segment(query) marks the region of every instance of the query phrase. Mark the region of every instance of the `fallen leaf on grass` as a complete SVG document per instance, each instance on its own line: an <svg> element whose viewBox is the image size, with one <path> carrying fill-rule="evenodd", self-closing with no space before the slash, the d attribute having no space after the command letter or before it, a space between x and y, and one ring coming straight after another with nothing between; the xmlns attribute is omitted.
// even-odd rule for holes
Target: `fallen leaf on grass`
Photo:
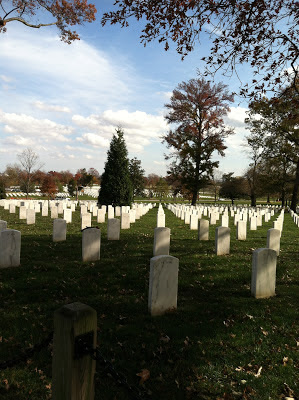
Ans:
<svg viewBox="0 0 299 400"><path fill-rule="evenodd" d="M142 372L135 374L141 378L139 382L139 385L141 385L147 380L150 378L150 371L146 369L142 369L141 371Z"/></svg>
<svg viewBox="0 0 299 400"><path fill-rule="evenodd" d="M257 373L258 374L253 375L256 377L259 377L261 375L262 367L260 367Z"/></svg>
<svg viewBox="0 0 299 400"><path fill-rule="evenodd" d="M283 357L283 366L286 366L288 361L288 357Z"/></svg>

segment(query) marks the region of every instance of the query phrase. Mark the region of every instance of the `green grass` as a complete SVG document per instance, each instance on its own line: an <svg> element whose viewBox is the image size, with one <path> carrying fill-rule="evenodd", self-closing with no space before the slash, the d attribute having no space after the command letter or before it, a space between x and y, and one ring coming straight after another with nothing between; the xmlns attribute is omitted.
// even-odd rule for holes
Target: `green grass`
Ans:
<svg viewBox="0 0 299 400"><path fill-rule="evenodd" d="M0 322L0 362L20 354L21 350L41 341L53 328L53 312L63 305L77 301L87 304L97 310L98 319L98 343L104 356L112 362L116 370L125 374L129 383L140 387L152 399L252 399L256 400L281 399L288 394L287 386L298 396L298 303L298 229L286 213L277 268L276 297L256 301L250 294L252 250L266 246L267 230L272 227L273 219L256 231L249 231L245 242L235 241L236 229L231 225L231 255L219 257L214 254L215 226L210 227L210 241L198 242L196 231L190 231L188 226L165 209L167 226L171 228L171 254L180 260L177 311L152 319L147 310L149 264L152 253L157 208L150 211L126 231L121 231L121 241L107 241L106 224L97 224L93 217L93 226L100 226L102 234L101 261L86 263L81 262L81 238L79 210L73 216L73 223L68 225L67 242L52 243L52 220L37 214L36 226L29 226L1 207L0 219L8 221L8 228L20 230L22 234L21 267L0 270L1 279ZM0 371L0 399L10 400L51 399L51 347L34 355L28 362ZM98 364L96 376L95 399L131 399L126 391L102 370ZM136 375L144 369L150 370L150 378L139 386L140 377ZM261 366L260 377L256 376Z"/></svg>

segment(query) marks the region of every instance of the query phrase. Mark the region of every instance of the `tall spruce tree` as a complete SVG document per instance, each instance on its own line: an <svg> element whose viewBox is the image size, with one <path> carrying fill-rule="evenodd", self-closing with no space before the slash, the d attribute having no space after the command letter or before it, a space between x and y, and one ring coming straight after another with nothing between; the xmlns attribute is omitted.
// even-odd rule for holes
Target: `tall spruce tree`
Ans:
<svg viewBox="0 0 299 400"><path fill-rule="evenodd" d="M130 205L133 197L133 193L129 170L129 165L128 154L124 138L124 132L119 126L116 130L116 134L114 134L110 144L110 148L107 153L107 159L102 177L101 186L98 198L98 204L102 205L103 204L107 205L111 204L114 206Z"/></svg>

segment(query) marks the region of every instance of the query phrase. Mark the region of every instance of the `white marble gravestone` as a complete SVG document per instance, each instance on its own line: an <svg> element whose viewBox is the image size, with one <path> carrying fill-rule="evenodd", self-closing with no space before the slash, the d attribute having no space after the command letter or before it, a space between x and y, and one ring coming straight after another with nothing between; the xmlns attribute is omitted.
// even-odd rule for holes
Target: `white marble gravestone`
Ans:
<svg viewBox="0 0 299 400"><path fill-rule="evenodd" d="M81 230L82 230L88 227L91 227L91 213L86 213L81 215Z"/></svg>
<svg viewBox="0 0 299 400"><path fill-rule="evenodd" d="M109 218L107 224L107 236L108 240L119 240L120 236L120 220L116 218Z"/></svg>
<svg viewBox="0 0 299 400"><path fill-rule="evenodd" d="M130 214L127 212L122 212L121 215L121 229L130 229Z"/></svg>
<svg viewBox="0 0 299 400"><path fill-rule="evenodd" d="M83 262L90 261L95 261L100 259L101 236L101 233L100 229L94 228L89 228L82 231L82 258Z"/></svg>
<svg viewBox="0 0 299 400"><path fill-rule="evenodd" d="M177 306L178 279L179 261L176 257L164 255L152 257L150 263L149 293L148 300L148 309L152 316L161 315L169 311L175 310Z"/></svg>
<svg viewBox="0 0 299 400"><path fill-rule="evenodd" d="M52 236L53 242L58 242L65 241L66 239L67 223L65 219L54 219L53 222L53 234Z"/></svg>
<svg viewBox="0 0 299 400"><path fill-rule="evenodd" d="M251 292L251 294L256 298L267 298L275 295L276 273L277 254L275 250L267 248L256 249L253 253L252 262Z"/></svg>
<svg viewBox="0 0 299 400"><path fill-rule="evenodd" d="M158 227L154 229L154 238L153 255L156 256L165 255L169 255L170 243L170 229L166 227Z"/></svg>
<svg viewBox="0 0 299 400"><path fill-rule="evenodd" d="M236 235L236 239L239 240L246 240L247 236L247 221L245 220L239 220L237 223Z"/></svg>
<svg viewBox="0 0 299 400"><path fill-rule="evenodd" d="M209 221L205 219L200 219L198 222L198 240L209 240Z"/></svg>
<svg viewBox="0 0 299 400"><path fill-rule="evenodd" d="M216 228L215 237L215 251L217 255L226 255L230 253L230 228L219 226L221 227Z"/></svg>
<svg viewBox="0 0 299 400"><path fill-rule="evenodd" d="M267 248L269 248L275 250L278 257L280 250L280 230L272 228L267 231Z"/></svg>
<svg viewBox="0 0 299 400"><path fill-rule="evenodd" d="M16 267L20 265L21 238L21 232L11 229L5 229L0 234L0 268Z"/></svg>

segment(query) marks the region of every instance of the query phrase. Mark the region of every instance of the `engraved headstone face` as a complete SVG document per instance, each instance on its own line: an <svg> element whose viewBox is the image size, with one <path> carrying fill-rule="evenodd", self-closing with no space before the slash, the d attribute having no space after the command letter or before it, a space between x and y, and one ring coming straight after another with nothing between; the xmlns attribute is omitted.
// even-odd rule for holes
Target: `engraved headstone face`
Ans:
<svg viewBox="0 0 299 400"><path fill-rule="evenodd" d="M65 241L66 239L67 223L65 219L54 219L53 224L53 242L56 242Z"/></svg>
<svg viewBox="0 0 299 400"><path fill-rule="evenodd" d="M106 214L105 209L98 209L97 214L97 222L100 223L104 223L105 221L105 216Z"/></svg>
<svg viewBox="0 0 299 400"><path fill-rule="evenodd" d="M0 268L16 267L20 265L21 238L21 232L11 229L7 229L0 232Z"/></svg>
<svg viewBox="0 0 299 400"><path fill-rule="evenodd" d="M91 214L89 213L85 213L87 214L82 214L81 217L81 230L87 228L87 227L91 227Z"/></svg>
<svg viewBox="0 0 299 400"><path fill-rule="evenodd" d="M170 243L170 229L166 227L156 227L154 231L154 238L153 255L156 256L165 255L169 255Z"/></svg>
<svg viewBox="0 0 299 400"><path fill-rule="evenodd" d="M19 209L19 219L23 219L23 220L27 218L27 214L26 213L27 209L26 206L20 206Z"/></svg>
<svg viewBox="0 0 299 400"><path fill-rule="evenodd" d="M221 218L221 226L226 227L230 226L229 225L229 219L228 214L223 214Z"/></svg>
<svg viewBox="0 0 299 400"><path fill-rule="evenodd" d="M237 223L236 235L236 239L239 240L246 240L247 236L247 221L243 220L239 220Z"/></svg>
<svg viewBox="0 0 299 400"><path fill-rule="evenodd" d="M197 230L198 228L198 215L196 214L192 214L190 217L190 230Z"/></svg>
<svg viewBox="0 0 299 400"><path fill-rule="evenodd" d="M217 229L216 227L215 240L215 246L216 254L219 255L226 255L230 253L230 228L222 227L218 227Z"/></svg>
<svg viewBox="0 0 299 400"><path fill-rule="evenodd" d="M257 230L257 219L255 215L251 217L250 218L250 224L249 229L252 230Z"/></svg>
<svg viewBox="0 0 299 400"><path fill-rule="evenodd" d="M101 233L100 229L94 228L89 228L82 231L82 259L84 262L89 261L95 261L100 259L101 234Z"/></svg>
<svg viewBox="0 0 299 400"><path fill-rule="evenodd" d="M57 206L52 206L51 209L51 219L57 219L58 217L58 210Z"/></svg>
<svg viewBox="0 0 299 400"><path fill-rule="evenodd" d="M161 315L168 311L175 310L177 306L178 278L179 261L176 257L162 255L151 258L150 265L149 293L148 302L149 313L150 312L152 316Z"/></svg>
<svg viewBox="0 0 299 400"><path fill-rule="evenodd" d="M35 210L33 209L27 209L26 214L27 224L35 224Z"/></svg>
<svg viewBox="0 0 299 400"><path fill-rule="evenodd" d="M266 248L256 249L253 253L252 262L251 294L256 298L265 298L270 297L275 295L276 273L277 254L275 250Z"/></svg>
<svg viewBox="0 0 299 400"><path fill-rule="evenodd" d="M198 240L209 240L209 221L205 219L200 219L198 222Z"/></svg>
<svg viewBox="0 0 299 400"><path fill-rule="evenodd" d="M135 223L136 219L136 211L135 209L131 209L129 213L130 213L130 223Z"/></svg>
<svg viewBox="0 0 299 400"><path fill-rule="evenodd" d="M120 220L115 218L109 218L107 224L107 236L108 240L119 240L120 236Z"/></svg>
<svg viewBox="0 0 299 400"><path fill-rule="evenodd" d="M71 209L64 209L63 215L63 219L67 222L65 223L71 223L72 221L72 213Z"/></svg>
<svg viewBox="0 0 299 400"><path fill-rule="evenodd" d="M130 214L127 212L122 212L121 217L121 229L130 229Z"/></svg>
<svg viewBox="0 0 299 400"><path fill-rule="evenodd" d="M157 215L157 227L165 227L165 215L163 211L162 212L158 212Z"/></svg>
<svg viewBox="0 0 299 400"><path fill-rule="evenodd" d="M267 235L267 248L269 248L275 250L278 257L280 250L280 230L272 228L268 230Z"/></svg>

